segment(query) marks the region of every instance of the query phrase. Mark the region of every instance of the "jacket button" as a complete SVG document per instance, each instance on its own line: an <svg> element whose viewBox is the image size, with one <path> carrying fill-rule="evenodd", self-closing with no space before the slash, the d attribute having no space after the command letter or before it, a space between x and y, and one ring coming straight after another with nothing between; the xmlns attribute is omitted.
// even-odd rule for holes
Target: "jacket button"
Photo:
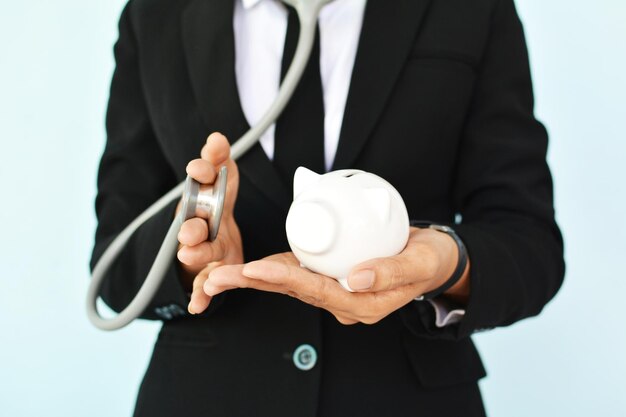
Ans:
<svg viewBox="0 0 626 417"><path fill-rule="evenodd" d="M295 367L303 371L307 371L313 368L317 361L317 352L312 346L307 344L303 344L298 347L294 352L292 357Z"/></svg>

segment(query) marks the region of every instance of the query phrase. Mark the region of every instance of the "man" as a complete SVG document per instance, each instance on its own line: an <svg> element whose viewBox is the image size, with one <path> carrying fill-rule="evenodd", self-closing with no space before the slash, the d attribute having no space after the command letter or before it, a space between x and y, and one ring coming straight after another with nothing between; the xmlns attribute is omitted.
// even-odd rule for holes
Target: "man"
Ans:
<svg viewBox="0 0 626 417"><path fill-rule="evenodd" d="M533 117L533 97L523 32L512 0L397 0L336 0L321 11L318 42L299 88L281 118L251 151L235 162L229 156L229 142L238 139L259 117L290 62L297 36L296 16L274 0L131 0L122 14L107 121L108 138L99 173L98 222L94 262L117 233L147 206L189 174L201 182L211 183L219 166L227 165L230 173L225 213L217 241L206 242L207 226L203 219L189 219L180 231L181 251L144 318L165 320L137 400L136 415L291 416L432 416L485 415L476 382L485 373L469 336L477 330L506 325L538 313L560 287L564 271L561 236L554 221L551 178L545 161L546 131ZM452 226L453 233L413 226L408 246L396 257L369 261L354 268L348 280L355 293L347 293L333 280L300 268L287 243L283 226L290 201L293 170L300 164L318 170L359 168L387 179L402 194L411 218ZM174 203L139 229L112 271L102 293L115 310L124 307L137 290L177 209ZM428 301L415 300L426 293Z"/></svg>

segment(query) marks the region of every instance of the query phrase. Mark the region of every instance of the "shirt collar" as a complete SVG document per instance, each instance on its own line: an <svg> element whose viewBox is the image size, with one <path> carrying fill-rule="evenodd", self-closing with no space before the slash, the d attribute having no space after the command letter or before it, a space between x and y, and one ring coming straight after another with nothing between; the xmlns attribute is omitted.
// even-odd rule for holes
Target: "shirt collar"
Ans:
<svg viewBox="0 0 626 417"><path fill-rule="evenodd" d="M249 9L253 7L263 0L242 0L243 6L245 9Z"/></svg>

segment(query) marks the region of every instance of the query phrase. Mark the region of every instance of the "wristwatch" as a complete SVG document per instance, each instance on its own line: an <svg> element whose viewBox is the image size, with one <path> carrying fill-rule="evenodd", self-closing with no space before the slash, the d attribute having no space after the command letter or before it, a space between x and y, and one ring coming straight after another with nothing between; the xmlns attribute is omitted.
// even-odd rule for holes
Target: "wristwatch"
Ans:
<svg viewBox="0 0 626 417"><path fill-rule="evenodd" d="M430 300L442 294L458 282L462 277L467 265L468 259L467 250L463 242L457 234L451 227L434 223L429 221L411 220L410 225L414 227L423 228L421 229L429 228L447 234L453 238L457 246L458 252L458 260L456 268L449 279L439 287L422 295L421 297L416 298L416 300Z"/></svg>

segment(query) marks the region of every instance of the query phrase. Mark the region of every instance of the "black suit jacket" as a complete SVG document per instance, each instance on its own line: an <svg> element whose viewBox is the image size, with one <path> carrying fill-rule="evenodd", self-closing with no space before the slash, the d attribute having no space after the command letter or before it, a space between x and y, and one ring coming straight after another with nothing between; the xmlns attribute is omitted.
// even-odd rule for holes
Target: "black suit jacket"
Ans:
<svg viewBox="0 0 626 417"><path fill-rule="evenodd" d="M457 325L436 329L431 306L414 301L374 325L341 326L326 313L289 297L248 290L234 290L215 299L207 312L197 317L185 314L188 296L179 283L176 266L172 265L163 285L144 317L165 320L137 401L136 415L236 416L429 415L481 415L483 411L476 383L485 373L470 337L474 331L506 325L538 313L560 287L564 271L561 236L554 220L551 177L545 160L548 135L533 115L533 96L523 32L512 0L368 0L334 168L358 168L378 174L394 185L404 198L411 218L454 224L456 215L463 220L454 226L469 250L471 295L465 318ZM108 140L100 166L97 203L98 225L93 263L115 235L149 204L184 179L186 162L197 157L209 132L220 131L233 141L249 128L238 100L234 69L233 0L131 0L123 12L107 117ZM242 233L246 261L289 250L283 226L292 195L258 144L239 161L241 181L235 216ZM118 311L134 296L149 268L173 216L174 203L140 228L111 272L102 292L106 302ZM320 356L313 370L299 371L292 362L292 352L303 343L312 345Z"/></svg>

